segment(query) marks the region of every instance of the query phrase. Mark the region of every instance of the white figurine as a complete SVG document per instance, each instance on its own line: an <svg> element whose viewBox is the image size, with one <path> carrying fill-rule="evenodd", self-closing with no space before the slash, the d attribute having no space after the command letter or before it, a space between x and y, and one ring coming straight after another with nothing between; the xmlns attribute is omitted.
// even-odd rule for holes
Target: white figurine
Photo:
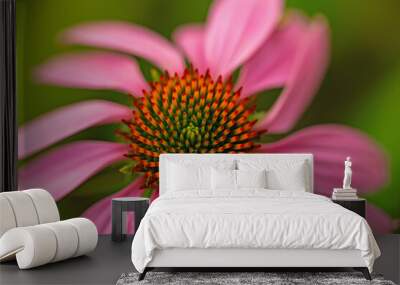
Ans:
<svg viewBox="0 0 400 285"><path fill-rule="evenodd" d="M345 163L344 161L345 168L344 172L343 189L352 189L351 186L352 172L351 165L352 167L351 157L347 157Z"/></svg>

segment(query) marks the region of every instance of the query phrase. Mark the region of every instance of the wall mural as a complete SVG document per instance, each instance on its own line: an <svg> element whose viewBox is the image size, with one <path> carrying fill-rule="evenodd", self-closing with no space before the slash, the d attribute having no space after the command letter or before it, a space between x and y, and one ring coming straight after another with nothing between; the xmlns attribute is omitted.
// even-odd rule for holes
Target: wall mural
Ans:
<svg viewBox="0 0 400 285"><path fill-rule="evenodd" d="M346 1L336 2L342 9L331 10L333 4L319 3L320 7L311 7L307 1L285 2L276 0L266 1L160 1L116 1L111 8L108 1L44 1L39 5L33 0L20 0L18 8L19 72L19 183L21 189L39 187L49 190L57 200L63 217L81 215L93 220L101 233L110 232L110 198L122 196L146 196L155 199L158 195L158 157L160 153L236 153L245 152L268 153L313 153L315 158L315 193L330 196L333 188L341 186L343 175L343 159L352 156L353 185L363 197L368 199L368 219L375 232L398 232L400 209L399 181L390 181L391 162L400 163L399 153L391 155L393 136L371 125L369 115L375 118L382 115L382 103L375 105L378 94L390 105L389 91L394 77L365 83L365 69L362 75L353 73L362 67L346 68L359 59L345 54L363 56L363 37L355 35L356 41L346 42L349 37L342 23L354 23L352 18L344 18ZM361 62L373 71L376 63ZM381 77L394 67L381 68ZM345 50L343 40L353 49ZM399 79L399 64L394 75ZM367 83L368 89L356 89ZM385 126L383 119L378 117L377 121ZM390 50L390 46L384 45L379 48ZM385 13L383 7L377 13Z"/></svg>

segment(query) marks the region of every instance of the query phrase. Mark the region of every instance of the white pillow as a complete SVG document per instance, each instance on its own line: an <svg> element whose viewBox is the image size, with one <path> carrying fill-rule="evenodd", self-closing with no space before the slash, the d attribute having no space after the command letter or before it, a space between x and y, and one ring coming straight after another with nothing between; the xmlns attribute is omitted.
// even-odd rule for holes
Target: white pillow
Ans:
<svg viewBox="0 0 400 285"><path fill-rule="evenodd" d="M219 190L221 189L226 190L236 190L242 188L266 188L266 171L264 170L256 171L258 170L251 170L247 171L245 170L238 170L218 169L212 168L211 172L212 190Z"/></svg>
<svg viewBox="0 0 400 285"><path fill-rule="evenodd" d="M212 188L214 190L222 189L229 190L235 190L236 188L236 170L226 169L220 169L212 168L211 174Z"/></svg>
<svg viewBox="0 0 400 285"><path fill-rule="evenodd" d="M204 166L187 166L173 163L169 163L168 168L167 187L169 191L180 191L198 189L211 189L211 168Z"/></svg>
<svg viewBox="0 0 400 285"><path fill-rule="evenodd" d="M303 163L294 165L295 166L284 169L272 169L267 172L268 188L278 190L304 191L305 192L308 187L308 177L306 174L306 165L304 161Z"/></svg>
<svg viewBox="0 0 400 285"><path fill-rule="evenodd" d="M238 166L239 170L255 170L266 169L267 185L267 189L278 190L305 191L309 188L309 179L307 163L305 160L272 160L256 159L254 160L238 160Z"/></svg>
<svg viewBox="0 0 400 285"><path fill-rule="evenodd" d="M266 173L268 172L265 169L261 170L236 170L236 174L237 188L267 188L267 178Z"/></svg>

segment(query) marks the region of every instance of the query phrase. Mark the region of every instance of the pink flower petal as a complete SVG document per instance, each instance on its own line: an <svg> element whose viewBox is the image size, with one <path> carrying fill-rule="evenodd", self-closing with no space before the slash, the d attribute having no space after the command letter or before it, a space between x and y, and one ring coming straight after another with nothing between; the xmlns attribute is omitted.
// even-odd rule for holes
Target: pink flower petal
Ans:
<svg viewBox="0 0 400 285"><path fill-rule="evenodd" d="M298 51L288 78L287 78L284 90L264 119L257 124L255 128L263 129L267 129L272 133L281 133L289 131L294 125L312 100L314 95L318 89L326 69L328 63L329 45L328 27L324 19L318 18L310 25L308 33L304 35L300 49Z"/></svg>
<svg viewBox="0 0 400 285"><path fill-rule="evenodd" d="M205 30L202 25L197 25L194 24L190 25L186 25L179 28L174 32L173 36L174 40L183 51L190 61L194 68L198 69L200 73L204 73L208 69L206 58L205 60L204 45L204 36Z"/></svg>
<svg viewBox="0 0 400 285"><path fill-rule="evenodd" d="M81 52L83 53L67 54L55 57L39 67L35 73L35 77L39 82L49 84L70 87L74 87L90 89L108 89L115 90L131 94L137 96L141 96L143 90L148 88L148 86L137 64L133 59L126 56L103 52Z"/></svg>
<svg viewBox="0 0 400 285"><path fill-rule="evenodd" d="M150 199L151 203L152 202L159 197L159 189L156 189L156 190L152 192Z"/></svg>
<svg viewBox="0 0 400 285"><path fill-rule="evenodd" d="M304 44L306 35L308 31L308 25L307 21L302 15L295 13L291 13L290 17L286 20L284 24L275 31L252 56L243 66L238 81L237 86L242 88L242 96L246 97L262 90L284 86L290 75L296 57Z"/></svg>
<svg viewBox="0 0 400 285"><path fill-rule="evenodd" d="M210 11L206 29L205 42L205 55L211 72L214 76L219 75L225 76L230 74L236 68L250 57L262 44L275 28L282 13L283 7L283 1L279 0L260 1L258 0L216 0Z"/></svg>
<svg viewBox="0 0 400 285"><path fill-rule="evenodd" d="M129 147L124 144L96 141L81 141L64 145L34 160L19 170L19 189L38 188L42 188L48 190L56 200L59 200L69 193L89 178L105 167L117 161L124 159L124 154L128 153Z"/></svg>
<svg viewBox="0 0 400 285"><path fill-rule="evenodd" d="M314 191L319 194L330 196L333 188L342 186L343 173L344 169L344 161L347 156L352 157L353 163L353 174L352 187L357 188L360 193L365 193L375 191L386 184L388 180L389 168L387 159L385 154L379 146L367 136L359 131L348 127L337 125L317 125L299 131L282 140L272 143L263 145L257 152L274 153L312 153L314 156Z"/></svg>
<svg viewBox="0 0 400 285"><path fill-rule="evenodd" d="M79 44L116 50L133 54L146 59L157 65L162 69L172 72L182 72L184 68L184 61L180 54L172 44L160 35L144 27L122 22L95 22L79 25L67 30L62 36L63 42L71 44Z"/></svg>
<svg viewBox="0 0 400 285"><path fill-rule="evenodd" d="M352 187L357 188L360 193L375 191L387 183L388 179L389 168L386 156L379 146L364 134L354 129L348 127L337 125L318 125L301 130L286 138L274 143L264 145L256 151L258 152L273 153L312 153L314 156L314 193L330 196L334 187L341 187L342 183L344 167L344 161L346 156L351 156L353 163L352 167L353 171ZM369 204L367 206L367 219L374 231L378 233L387 233L394 229L392 219L381 210Z"/></svg>
<svg viewBox="0 0 400 285"><path fill-rule="evenodd" d="M18 137L18 150L19 160L45 148L65 138L78 132L93 126L117 122L121 122L122 119L130 119L132 111L129 108L122 105L106 101L98 100L93 100L74 104L64 107L55 110L36 118L23 126L19 128Z"/></svg>
<svg viewBox="0 0 400 285"><path fill-rule="evenodd" d="M393 232L395 229L395 224L393 220L385 213L384 214L383 210L374 206L367 202L366 217L368 222L370 226L375 234L385 234Z"/></svg>
<svg viewBox="0 0 400 285"><path fill-rule="evenodd" d="M120 191L112 195L108 196L97 202L86 210L82 215L82 216L87 218L91 220L95 223L100 234L111 234L111 201L113 198L124 197L131 197L136 196L141 197L143 193L143 189L141 188L145 180L141 177ZM132 224L132 221L127 221L128 224Z"/></svg>

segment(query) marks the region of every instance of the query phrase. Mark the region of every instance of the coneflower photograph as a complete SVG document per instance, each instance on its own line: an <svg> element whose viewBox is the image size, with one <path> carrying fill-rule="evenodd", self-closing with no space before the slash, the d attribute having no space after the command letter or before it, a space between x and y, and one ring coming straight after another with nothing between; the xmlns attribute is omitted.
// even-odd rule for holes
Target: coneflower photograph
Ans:
<svg viewBox="0 0 400 285"><path fill-rule="evenodd" d="M1 0L1 140L0 245L0 284L398 284L400 279L400 138L398 130L400 107L400 39L398 35L400 3L395 0L374 1L240 0L112 0Z"/></svg>

